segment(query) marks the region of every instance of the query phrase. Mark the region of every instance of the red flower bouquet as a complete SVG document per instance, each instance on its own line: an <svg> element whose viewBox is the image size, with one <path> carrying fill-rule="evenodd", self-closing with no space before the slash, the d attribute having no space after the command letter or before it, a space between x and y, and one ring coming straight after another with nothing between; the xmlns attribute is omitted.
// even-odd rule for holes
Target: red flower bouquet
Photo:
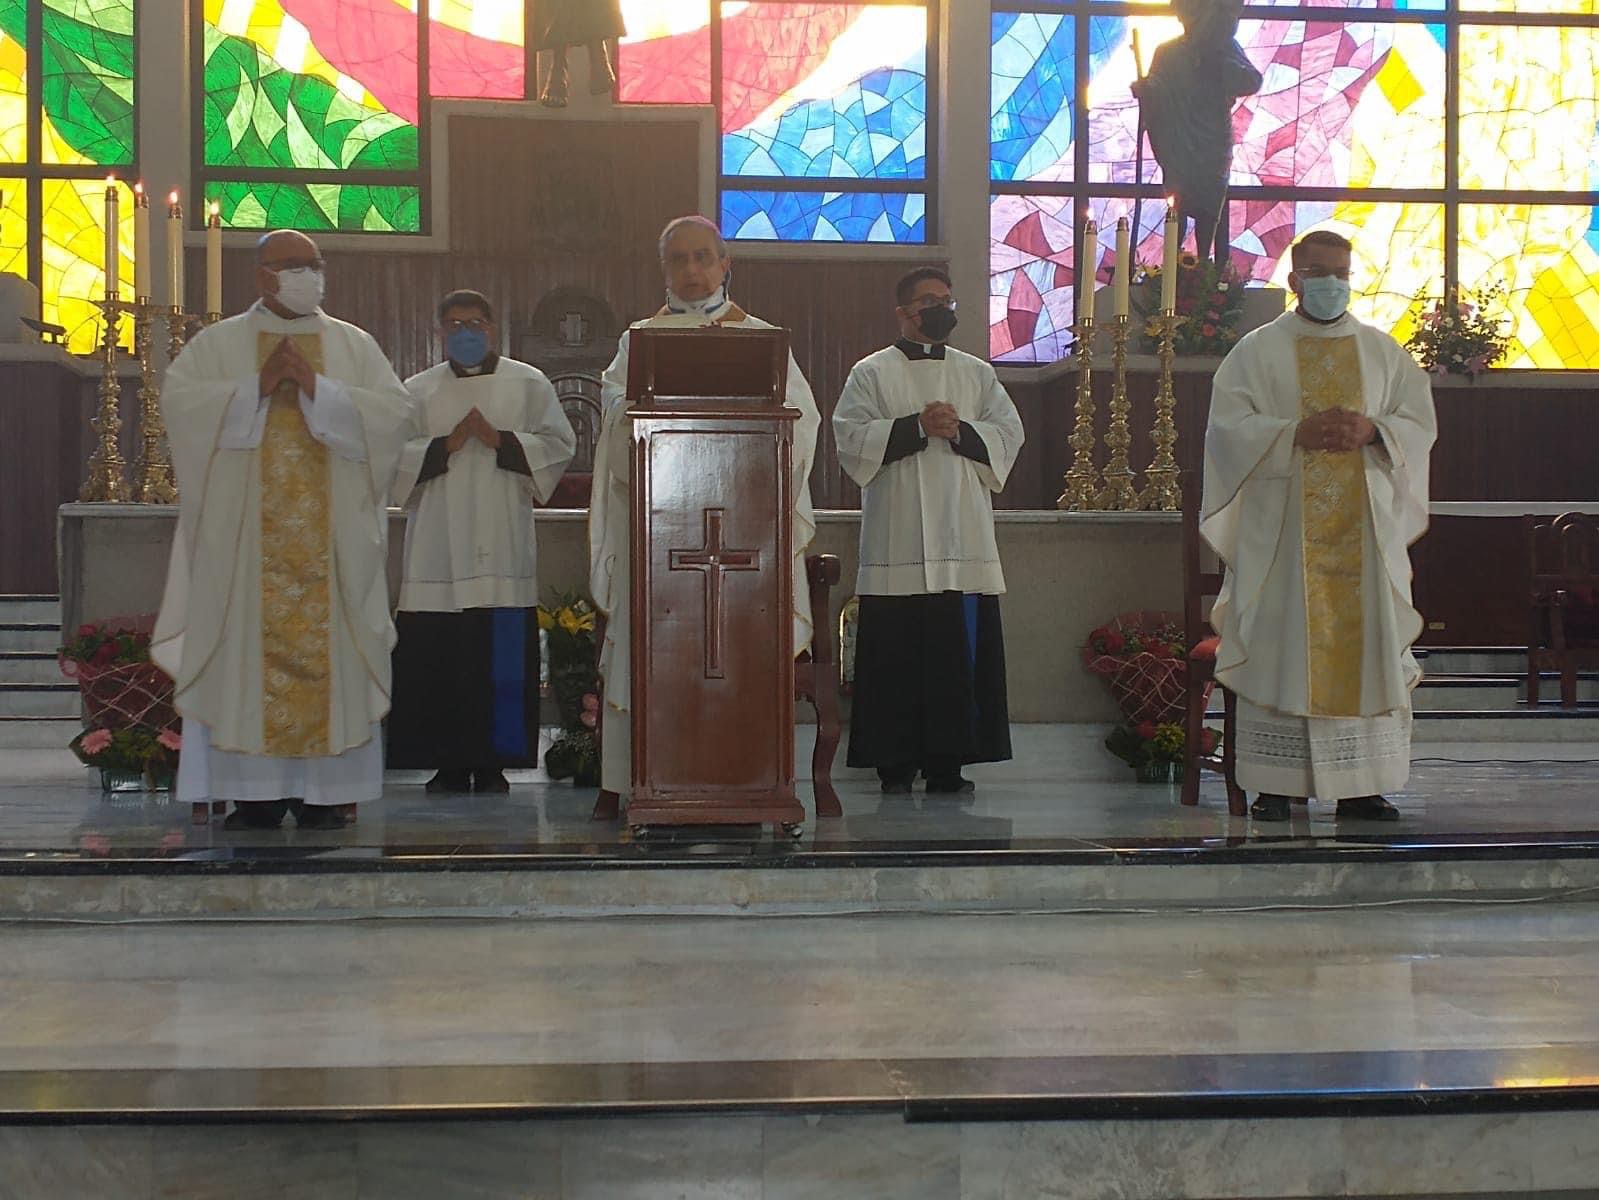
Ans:
<svg viewBox="0 0 1599 1200"><path fill-rule="evenodd" d="M173 706L173 683L170 677L150 660L151 635L155 619L152 614L84 624L59 651L58 660L62 672L79 683L89 726L112 730L141 726L156 731L177 728L179 721Z"/></svg>
<svg viewBox="0 0 1599 1200"><path fill-rule="evenodd" d="M1187 662L1181 621L1177 614L1159 611L1124 613L1091 631L1081 653L1085 669L1103 680L1115 698L1129 726L1158 725L1182 722L1186 705Z"/></svg>

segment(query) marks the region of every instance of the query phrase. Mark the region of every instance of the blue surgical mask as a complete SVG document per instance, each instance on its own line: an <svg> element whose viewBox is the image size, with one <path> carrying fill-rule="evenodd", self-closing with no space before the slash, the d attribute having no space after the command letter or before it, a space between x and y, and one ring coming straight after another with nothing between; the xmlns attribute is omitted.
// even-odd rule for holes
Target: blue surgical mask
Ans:
<svg viewBox="0 0 1599 1200"><path fill-rule="evenodd" d="M1308 316L1321 321L1331 321L1340 318L1348 310L1351 294L1349 281L1334 276L1301 277L1301 293L1300 306Z"/></svg>
<svg viewBox="0 0 1599 1200"><path fill-rule="evenodd" d="M446 340L446 347L449 358L459 365L470 368L479 367L485 360L489 351L489 343L487 331L463 326L450 331Z"/></svg>

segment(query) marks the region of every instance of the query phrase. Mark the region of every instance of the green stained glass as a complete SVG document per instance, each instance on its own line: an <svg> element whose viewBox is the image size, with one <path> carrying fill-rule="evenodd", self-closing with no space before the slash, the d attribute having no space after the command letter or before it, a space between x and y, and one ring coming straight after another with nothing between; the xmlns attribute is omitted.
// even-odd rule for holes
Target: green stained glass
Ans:
<svg viewBox="0 0 1599 1200"><path fill-rule="evenodd" d="M219 200L224 227L244 229L294 228L310 232L380 232L413 234L421 232L420 188L410 186L282 182L273 183L214 181L207 189L210 198Z"/></svg>
<svg viewBox="0 0 1599 1200"><path fill-rule="evenodd" d="M44 117L49 127L39 159L46 164L130 165L135 142L133 79L134 69L133 0L37 0L41 5L41 41L35 57L35 67L40 73ZM0 35L20 44L26 36L29 0L0 0Z"/></svg>
<svg viewBox="0 0 1599 1200"><path fill-rule="evenodd" d="M391 113L353 101L323 79L284 70L249 40L222 34L208 23L205 28L204 160L207 166L298 169L416 170L420 161L416 126Z"/></svg>

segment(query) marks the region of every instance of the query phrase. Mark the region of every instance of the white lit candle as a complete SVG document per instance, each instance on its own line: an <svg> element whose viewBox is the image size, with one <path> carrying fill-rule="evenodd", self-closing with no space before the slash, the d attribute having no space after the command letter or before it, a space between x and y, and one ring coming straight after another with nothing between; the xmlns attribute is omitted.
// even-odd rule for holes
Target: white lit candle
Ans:
<svg viewBox="0 0 1599 1200"><path fill-rule="evenodd" d="M1098 240L1098 226L1091 220L1085 225L1083 252L1080 267L1078 317L1079 321L1092 319L1095 290L1095 278L1099 259Z"/></svg>
<svg viewBox="0 0 1599 1200"><path fill-rule="evenodd" d="M134 298L141 303L147 301L152 294L150 253L151 219L149 200L141 180L134 185L134 204L133 224Z"/></svg>
<svg viewBox="0 0 1599 1200"><path fill-rule="evenodd" d="M104 209L105 294L108 299L117 297L120 283L119 235L120 203L116 176L107 176Z"/></svg>
<svg viewBox="0 0 1599 1200"><path fill-rule="evenodd" d="M1116 231L1116 253L1113 297L1114 301L1113 315L1118 318L1127 316L1129 312L1129 286L1131 270L1130 251L1130 228L1129 221L1125 216L1118 220Z"/></svg>
<svg viewBox="0 0 1599 1200"><path fill-rule="evenodd" d="M222 312L222 273L220 205L213 201L210 205L206 233L206 314Z"/></svg>
<svg viewBox="0 0 1599 1200"><path fill-rule="evenodd" d="M1175 204L1168 204L1164 228L1163 262L1161 292L1161 307L1163 312L1173 312L1176 305L1178 264L1180 235L1179 217Z"/></svg>
<svg viewBox="0 0 1599 1200"><path fill-rule="evenodd" d="M178 191L174 189L169 196L167 227L168 297L170 306L181 311L185 303L184 284L183 212Z"/></svg>

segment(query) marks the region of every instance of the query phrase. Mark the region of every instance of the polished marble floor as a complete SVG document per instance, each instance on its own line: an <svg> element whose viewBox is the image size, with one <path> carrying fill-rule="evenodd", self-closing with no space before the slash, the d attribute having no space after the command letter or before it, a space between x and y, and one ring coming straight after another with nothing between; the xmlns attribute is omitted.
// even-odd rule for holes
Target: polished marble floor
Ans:
<svg viewBox="0 0 1599 1200"><path fill-rule="evenodd" d="M1334 821L1330 804L1299 808L1288 825L1262 825L1229 816L1217 780L1207 776L1199 808L1183 808L1172 787L1133 784L1125 768L1101 748L1097 728L1079 726L1017 726L1015 761L968 768L979 788L973 798L883 797L869 773L840 769L837 779L846 817L808 825L800 847L972 844L1014 846L1076 839L1100 843L1175 843L1223 838L1281 845L1287 842L1388 839L1599 833L1599 747L1580 743L1468 745L1453 743L1418 744L1411 784L1391 797L1405 816L1399 825ZM365 806L355 827L337 832L297 832L290 820L276 833L225 833L218 823L193 829L187 810L158 795L101 796L87 771L64 751L11 750L0 752L0 856L48 850L94 854L151 851L172 855L209 847L311 848L402 847L613 847L631 840L626 828L589 821L594 792L548 781L540 772L513 773L514 790L507 796L436 796L424 792L421 774L391 773L383 802ZM722 830L719 840L760 839L770 833ZM802 732L799 761L808 764L808 741ZM809 802L809 784L801 780L801 796Z"/></svg>

